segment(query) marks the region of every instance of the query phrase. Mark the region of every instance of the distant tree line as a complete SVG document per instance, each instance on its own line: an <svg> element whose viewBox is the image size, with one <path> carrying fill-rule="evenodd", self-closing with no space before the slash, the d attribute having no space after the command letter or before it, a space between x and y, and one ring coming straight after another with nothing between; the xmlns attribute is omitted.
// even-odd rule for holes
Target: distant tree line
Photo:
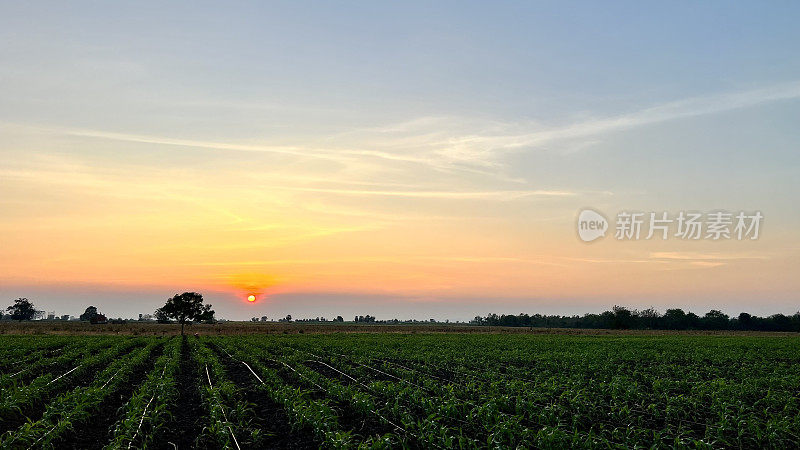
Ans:
<svg viewBox="0 0 800 450"><path fill-rule="evenodd" d="M653 308L638 310L615 305L611 310L602 313L566 316L534 314L503 315L491 314L484 317L476 316L470 323L475 325L488 326L555 328L614 329L697 330L727 330L800 332L800 311L792 315L777 314L761 317L744 312L733 318L718 310L712 310L701 316L675 308L666 310L663 314ZM168 323L174 320L181 324L182 334L186 323L215 323L214 312L209 304L204 304L202 294L186 291L169 299L165 306L155 311L155 318L161 323ZM42 316L42 311L36 309L31 301L26 298L18 298L4 311L0 308L0 318L21 321L33 320ZM399 324L442 323L432 319L427 321L390 319L378 320L370 315L354 317L354 322L362 324ZM89 306L81 316L79 320L94 323L108 323L108 319L93 306ZM295 320L299 322L345 322L341 315L331 320L321 317ZM278 322L293 322L292 315L287 315ZM115 319L110 323L124 323L124 319ZM267 321L266 315L259 321ZM252 317L252 321L260 320Z"/></svg>
<svg viewBox="0 0 800 450"><path fill-rule="evenodd" d="M478 325L495 326L568 328L605 329L648 329L671 330L737 330L760 331L783 331L800 332L800 312L791 315L777 314L766 317L756 316L743 312L733 318L717 310L712 310L702 316L679 309L667 309L663 314L652 308L641 310L631 309L615 305L612 310L601 313L569 316L533 314L504 315L490 314L484 317L476 316L471 323Z"/></svg>
<svg viewBox="0 0 800 450"><path fill-rule="evenodd" d="M205 304L201 294L194 292L185 292L168 299L165 305L155 311L155 317L159 323L170 323L173 319L181 325L181 333L184 334L185 325L195 323L216 323L215 312L210 304ZM43 317L43 311L36 309L31 301L26 298L17 298L13 304L5 309L6 315L0 308L0 319L7 320L28 321ZM122 318L109 320L106 316L99 312L97 307L89 305L79 317L79 321L87 321L93 324L122 324L128 322ZM62 320L67 320L70 316L62 316ZM144 316L140 313L140 319ZM290 320L292 316L287 316Z"/></svg>
<svg viewBox="0 0 800 450"><path fill-rule="evenodd" d="M42 313L42 311L36 309L31 301L26 298L19 298L14 301L14 304L6 308L7 316L9 316L11 320L16 320L20 321L27 320L33 320L38 315ZM0 316L4 315L0 312Z"/></svg>

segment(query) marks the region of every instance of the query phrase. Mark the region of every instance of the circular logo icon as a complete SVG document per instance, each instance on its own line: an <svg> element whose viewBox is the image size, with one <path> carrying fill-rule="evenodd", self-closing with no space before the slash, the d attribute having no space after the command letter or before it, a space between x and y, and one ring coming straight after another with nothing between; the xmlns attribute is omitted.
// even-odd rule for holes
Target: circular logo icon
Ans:
<svg viewBox="0 0 800 450"><path fill-rule="evenodd" d="M578 235L583 242L590 242L602 237L604 237L608 229L608 220L600 213L591 209L583 209L578 216L577 227Z"/></svg>

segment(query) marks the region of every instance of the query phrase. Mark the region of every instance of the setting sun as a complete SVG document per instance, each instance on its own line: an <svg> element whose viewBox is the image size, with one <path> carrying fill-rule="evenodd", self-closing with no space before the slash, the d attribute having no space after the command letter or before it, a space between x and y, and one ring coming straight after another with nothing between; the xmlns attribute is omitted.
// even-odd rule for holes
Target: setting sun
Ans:
<svg viewBox="0 0 800 450"><path fill-rule="evenodd" d="M256 299L255 295L252 295L252 294L248 296L247 299L250 302L254 302Z"/></svg>

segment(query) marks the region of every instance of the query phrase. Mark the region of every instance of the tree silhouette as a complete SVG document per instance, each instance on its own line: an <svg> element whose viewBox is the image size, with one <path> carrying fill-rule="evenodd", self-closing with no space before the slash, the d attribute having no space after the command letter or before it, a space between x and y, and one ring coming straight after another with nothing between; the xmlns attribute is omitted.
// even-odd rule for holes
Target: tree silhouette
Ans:
<svg viewBox="0 0 800 450"><path fill-rule="evenodd" d="M87 307L84 313L80 315L79 319L82 321L91 321L91 319L98 315L98 309L94 306L90 306L88 307Z"/></svg>
<svg viewBox="0 0 800 450"><path fill-rule="evenodd" d="M170 319L169 316L160 309L159 309L155 311L155 317L158 323L170 323Z"/></svg>
<svg viewBox="0 0 800 450"><path fill-rule="evenodd" d="M725 314L718 310L712 310L704 315L703 319L705 327L703 328L712 329L726 329L729 324L729 316Z"/></svg>
<svg viewBox="0 0 800 450"><path fill-rule="evenodd" d="M212 305L204 305L202 295L195 292L185 292L182 294L178 294L167 300L165 306L155 311L156 316L163 315L177 320L181 325L181 334L184 335L184 327L187 322L200 321L214 321L214 311L210 309Z"/></svg>
<svg viewBox="0 0 800 450"><path fill-rule="evenodd" d="M14 305L7 307L7 311L9 311L12 319L21 321L24 320L32 320L39 311L35 309L34 305L26 298L19 298L15 300Z"/></svg>

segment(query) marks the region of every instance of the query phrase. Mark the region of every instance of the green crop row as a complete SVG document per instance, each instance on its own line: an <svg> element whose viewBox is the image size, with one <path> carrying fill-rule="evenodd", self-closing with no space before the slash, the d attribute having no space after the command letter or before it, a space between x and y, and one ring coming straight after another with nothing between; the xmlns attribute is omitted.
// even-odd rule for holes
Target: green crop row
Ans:
<svg viewBox="0 0 800 450"><path fill-rule="evenodd" d="M155 361L153 369L148 373L145 379L131 397L122 408L122 416L114 426L111 442L106 445L106 449L133 448L147 448L151 443L151 438L166 422L169 417L169 408L175 404L178 394L175 378L178 370L180 359L180 339L174 337L166 344L162 355Z"/></svg>
<svg viewBox="0 0 800 450"><path fill-rule="evenodd" d="M0 353L17 359L0 378L0 448L56 448L75 445L86 432L97 438L92 447L110 449L169 448L172 441L200 447L241 449L278 447L371 448L731 448L800 448L800 340L794 337L584 336L347 334L343 335L267 335L170 338L80 337L60 338L0 337L0 343L15 346ZM102 429L91 429L96 414L102 414Z"/></svg>
<svg viewBox="0 0 800 450"><path fill-rule="evenodd" d="M116 345L100 350L96 350L90 347L87 351L81 352L82 358L69 361L73 367L61 373L46 373L36 378L28 384L19 386L15 385L3 390L0 399L0 416L5 420L15 417L23 413L27 407L54 393L58 393L63 387L90 374L99 367L104 367L116 356L128 351L135 347L145 345L143 340L127 339L121 341L117 341Z"/></svg>
<svg viewBox="0 0 800 450"><path fill-rule="evenodd" d="M116 358L94 377L94 381L90 385L78 387L60 396L48 404L41 420L26 423L19 429L0 440L0 447L55 448L65 433L73 430L76 423L85 422L99 409L100 405L121 388L131 382L136 370L145 365L152 353L161 343L157 341L148 341L145 347L140 348L121 358ZM109 363L110 354L102 362Z"/></svg>
<svg viewBox="0 0 800 450"><path fill-rule="evenodd" d="M49 349L35 351L30 355L33 359L24 364L19 364L10 372L0 376L0 392L5 393L11 390L22 388L25 384L20 381L23 377L39 374L44 371L51 372L56 368L63 367L76 360L99 350L106 348L113 342L107 338L98 338L87 342L75 343L70 344L54 353Z"/></svg>

